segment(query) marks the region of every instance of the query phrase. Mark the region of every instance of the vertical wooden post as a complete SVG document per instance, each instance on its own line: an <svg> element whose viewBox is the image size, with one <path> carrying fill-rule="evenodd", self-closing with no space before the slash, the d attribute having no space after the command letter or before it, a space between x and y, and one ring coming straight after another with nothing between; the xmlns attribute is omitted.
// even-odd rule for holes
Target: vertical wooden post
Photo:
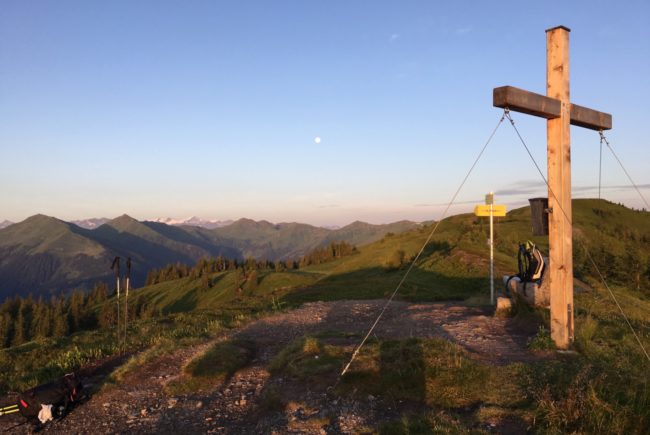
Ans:
<svg viewBox="0 0 650 435"><path fill-rule="evenodd" d="M572 250L572 221L570 151L570 113L571 109L570 96L569 63L569 29L562 26L547 30L547 96L561 101L560 117L547 120L547 156L548 160L549 206L552 211L549 217L549 247L551 335L558 348L565 349L573 342L573 273Z"/></svg>

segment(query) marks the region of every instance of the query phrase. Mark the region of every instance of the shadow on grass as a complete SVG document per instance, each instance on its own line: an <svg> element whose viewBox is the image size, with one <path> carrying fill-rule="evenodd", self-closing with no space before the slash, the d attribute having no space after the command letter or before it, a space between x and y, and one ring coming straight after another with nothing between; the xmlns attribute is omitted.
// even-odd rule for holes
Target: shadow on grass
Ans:
<svg viewBox="0 0 650 435"><path fill-rule="evenodd" d="M196 287L188 291L180 298L176 300L171 304L165 307L163 311L164 314L168 314L191 311L195 309L198 302L197 291Z"/></svg>
<svg viewBox="0 0 650 435"><path fill-rule="evenodd" d="M197 286L195 286L184 294L182 297L169 304L163 308L163 314L169 314L186 312L190 312L196 309L198 305L200 297L200 293L204 292L206 293L211 291L211 289L202 289ZM210 280L212 289L224 278L225 274L219 274L218 276Z"/></svg>
<svg viewBox="0 0 650 435"><path fill-rule="evenodd" d="M184 371L189 375L196 378L218 378L226 383L239 370L247 366L253 359L256 353L256 348L252 341L238 339L240 340L231 340L217 343L211 347L203 354L189 363Z"/></svg>
<svg viewBox="0 0 650 435"><path fill-rule="evenodd" d="M226 383L240 370L248 366L255 357L257 350L255 345L252 341L236 339L216 343L209 348L205 352L194 359L186 366L182 377L167 384L165 388L168 394L188 394L209 389L218 384Z"/></svg>
<svg viewBox="0 0 650 435"><path fill-rule="evenodd" d="M327 277L310 286L305 287L289 294L284 297L282 301L295 306L306 302L350 299L375 299L387 297L393 292L407 270L388 271L381 267L373 267ZM401 287L398 293L398 298L411 301L463 301L473 296L484 294L489 294L489 282L484 276L452 276L415 267Z"/></svg>

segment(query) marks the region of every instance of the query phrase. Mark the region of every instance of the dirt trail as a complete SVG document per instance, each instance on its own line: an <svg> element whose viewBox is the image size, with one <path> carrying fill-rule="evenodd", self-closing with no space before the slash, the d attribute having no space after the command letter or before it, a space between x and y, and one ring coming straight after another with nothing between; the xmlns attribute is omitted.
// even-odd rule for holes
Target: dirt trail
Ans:
<svg viewBox="0 0 650 435"><path fill-rule="evenodd" d="M74 410L64 419L48 425L43 432L55 434L142 433L227 433L231 434L254 433L349 433L361 426L376 427L376 421L391 417L391 411L399 418L398 410L385 409L372 400L360 403L348 398L332 398L323 392L311 391L308 386L291 384L288 380L270 378L265 368L274 354L294 339L304 335L327 331L365 334L384 304L385 300L343 301L309 303L295 310L274 314L251 323L219 339L240 338L252 341L259 351L251 365L235 374L231 379L207 393L172 396L165 395L164 385L178 376L184 364L205 349L207 345L181 349L134 370L120 385L97 394ZM374 333L377 337L399 339L414 337L443 337L467 349L473 358L489 364L503 364L516 361L532 361L538 357L527 350L526 343L535 330L521 330L512 319L495 318L488 309L437 303L420 303L392 302ZM262 392L271 385L293 398L284 411L263 413L259 410ZM14 429L12 433L30 433L30 427L26 425ZM6 429L12 422L0 421L0 430Z"/></svg>

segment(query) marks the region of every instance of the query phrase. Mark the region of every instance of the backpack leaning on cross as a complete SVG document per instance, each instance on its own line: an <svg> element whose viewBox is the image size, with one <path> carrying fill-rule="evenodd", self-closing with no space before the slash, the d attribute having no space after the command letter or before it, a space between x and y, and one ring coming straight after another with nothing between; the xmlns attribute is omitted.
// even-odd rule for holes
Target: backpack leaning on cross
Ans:
<svg viewBox="0 0 650 435"><path fill-rule="evenodd" d="M518 256L518 274L504 277L504 283L506 287L506 292L508 292L510 281L514 279L524 284L524 293L527 283L533 283L540 284L544 274L546 265L542 254L532 241L529 240L524 243L519 243Z"/></svg>

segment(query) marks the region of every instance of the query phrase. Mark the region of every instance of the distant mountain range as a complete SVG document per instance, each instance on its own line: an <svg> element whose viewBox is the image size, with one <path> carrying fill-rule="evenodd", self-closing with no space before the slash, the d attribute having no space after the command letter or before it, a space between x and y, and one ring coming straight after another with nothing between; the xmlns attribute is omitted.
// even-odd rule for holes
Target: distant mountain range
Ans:
<svg viewBox="0 0 650 435"><path fill-rule="evenodd" d="M235 221L231 220L207 220L194 216L187 219L159 218L154 220L156 222L163 223L168 225L181 226L195 226L210 229L218 228L232 224Z"/></svg>
<svg viewBox="0 0 650 435"><path fill-rule="evenodd" d="M133 262L133 281L135 286L143 285L148 270L177 262L193 264L202 257L222 255L226 257L242 259L248 257L273 260L297 258L314 249L334 241L344 240L355 245L363 245L381 239L387 232L398 233L417 227L416 223L405 221L384 225L373 225L361 222L355 222L342 228L334 230L297 223L274 223L241 219L226 225L209 228L187 224L190 219L170 225L161 222L147 221L140 222L126 215L111 220L89 219L73 223L42 215L36 215L0 230L0 299L17 293L38 295L78 288L88 288L98 281L111 279L110 263L115 256L131 257Z"/></svg>
<svg viewBox="0 0 650 435"><path fill-rule="evenodd" d="M0 229L6 228L7 227L13 224L13 222L7 220L3 220L5 221L0 222Z"/></svg>
<svg viewBox="0 0 650 435"><path fill-rule="evenodd" d="M195 216L185 219L163 218L157 218L151 221L168 225L179 226L195 226L210 229L218 228L230 225L236 221L230 220L215 220L203 219ZM72 220L67 222L77 225L82 228L89 229L94 229L112 220L108 218L87 218L89 219ZM2 229L14 224L15 223L8 220L0 221L0 229ZM340 226L333 225L329 226L323 226L323 228L334 230L342 228Z"/></svg>
<svg viewBox="0 0 650 435"><path fill-rule="evenodd" d="M222 221L218 220L207 220L195 216L185 219L161 218L154 219L153 222L164 223L162 224L177 226L195 226L210 229L226 226L231 224L235 221L227 220ZM88 218L90 219L76 220L69 221L69 222L86 229L94 229L111 220L107 218ZM8 225L12 224L11 222L7 221Z"/></svg>

